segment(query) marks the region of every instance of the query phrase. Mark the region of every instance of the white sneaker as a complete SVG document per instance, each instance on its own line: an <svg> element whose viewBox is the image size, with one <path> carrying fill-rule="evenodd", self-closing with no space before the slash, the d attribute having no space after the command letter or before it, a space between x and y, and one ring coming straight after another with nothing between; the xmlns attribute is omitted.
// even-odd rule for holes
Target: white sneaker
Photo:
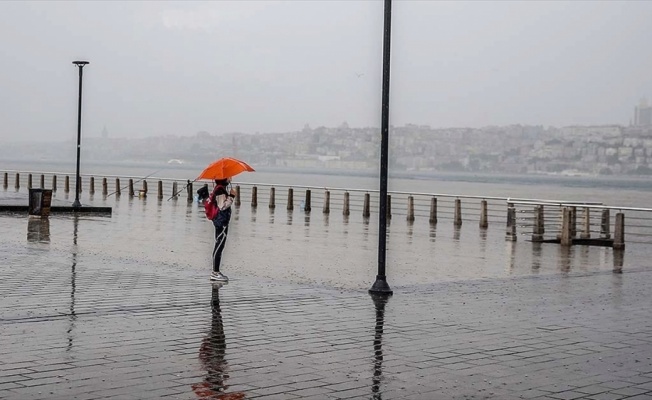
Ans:
<svg viewBox="0 0 652 400"><path fill-rule="evenodd" d="M211 281L228 282L228 277L219 272L212 272L210 278Z"/></svg>

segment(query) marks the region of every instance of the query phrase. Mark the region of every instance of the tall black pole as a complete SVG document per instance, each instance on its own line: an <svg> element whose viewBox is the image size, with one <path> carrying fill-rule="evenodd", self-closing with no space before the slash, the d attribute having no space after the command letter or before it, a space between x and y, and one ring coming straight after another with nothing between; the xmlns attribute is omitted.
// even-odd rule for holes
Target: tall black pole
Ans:
<svg viewBox="0 0 652 400"><path fill-rule="evenodd" d="M383 74L382 97L381 134L380 189L379 232L378 261L378 273L375 282L369 291L371 293L390 295L393 293L386 280L386 243L387 221L387 191L388 169L389 125L389 99L390 77L390 55L391 33L391 0L384 0L384 30L383 53Z"/></svg>
<svg viewBox="0 0 652 400"><path fill-rule="evenodd" d="M78 106L78 122L77 139L76 162L76 169L75 192L75 200L72 205L75 209L81 207L81 204L79 200L80 186L80 158L81 136L81 118L82 96L82 85L83 67L90 63L87 61L73 61L73 64L77 65L79 72L79 83Z"/></svg>

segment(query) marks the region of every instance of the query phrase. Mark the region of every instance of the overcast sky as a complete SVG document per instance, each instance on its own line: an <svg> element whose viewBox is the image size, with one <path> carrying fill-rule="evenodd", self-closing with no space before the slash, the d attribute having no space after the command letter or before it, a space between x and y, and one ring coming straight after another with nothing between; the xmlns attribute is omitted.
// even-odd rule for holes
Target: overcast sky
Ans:
<svg viewBox="0 0 652 400"><path fill-rule="evenodd" d="M345 121L352 127L380 126L383 16L383 1L101 2L5 2L0 3L0 140L69 140L76 139L78 72L71 62L80 58L91 62L84 70L83 136L99 136L105 126L111 137L140 137L169 134L191 136L201 130L216 134L235 131L250 133L300 130L304 126L336 126ZM652 1L610 2L487 2L393 1L390 124L399 125L410 123L447 127L523 124L552 125L628 123L640 98L652 95Z"/></svg>

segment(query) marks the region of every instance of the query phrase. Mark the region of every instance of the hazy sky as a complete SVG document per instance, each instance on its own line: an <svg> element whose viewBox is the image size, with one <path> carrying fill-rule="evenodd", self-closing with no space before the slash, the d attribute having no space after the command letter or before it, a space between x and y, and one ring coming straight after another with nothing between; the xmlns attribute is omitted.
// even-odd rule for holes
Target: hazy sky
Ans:
<svg viewBox="0 0 652 400"><path fill-rule="evenodd" d="M78 72L71 62L79 58L92 62L84 71L83 136L99 136L105 125L111 137L140 137L165 134L192 135L201 130L216 133L239 131L249 133L300 130L305 124L335 126L345 121L352 127L380 126L382 55L383 1L99 2L0 2L0 140L76 139ZM522 124L554 125L628 123L641 96L652 97L652 1L617 2L559 1L487 2L394 1L392 27L392 75L390 124L412 123L446 127Z"/></svg>

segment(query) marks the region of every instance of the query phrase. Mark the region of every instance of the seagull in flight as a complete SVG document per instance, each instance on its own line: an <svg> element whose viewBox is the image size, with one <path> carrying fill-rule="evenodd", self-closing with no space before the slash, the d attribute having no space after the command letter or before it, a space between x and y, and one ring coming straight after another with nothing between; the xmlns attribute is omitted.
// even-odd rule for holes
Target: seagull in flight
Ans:
<svg viewBox="0 0 652 400"><path fill-rule="evenodd" d="M357 77L359 78L365 74L363 73L356 73Z"/></svg>

